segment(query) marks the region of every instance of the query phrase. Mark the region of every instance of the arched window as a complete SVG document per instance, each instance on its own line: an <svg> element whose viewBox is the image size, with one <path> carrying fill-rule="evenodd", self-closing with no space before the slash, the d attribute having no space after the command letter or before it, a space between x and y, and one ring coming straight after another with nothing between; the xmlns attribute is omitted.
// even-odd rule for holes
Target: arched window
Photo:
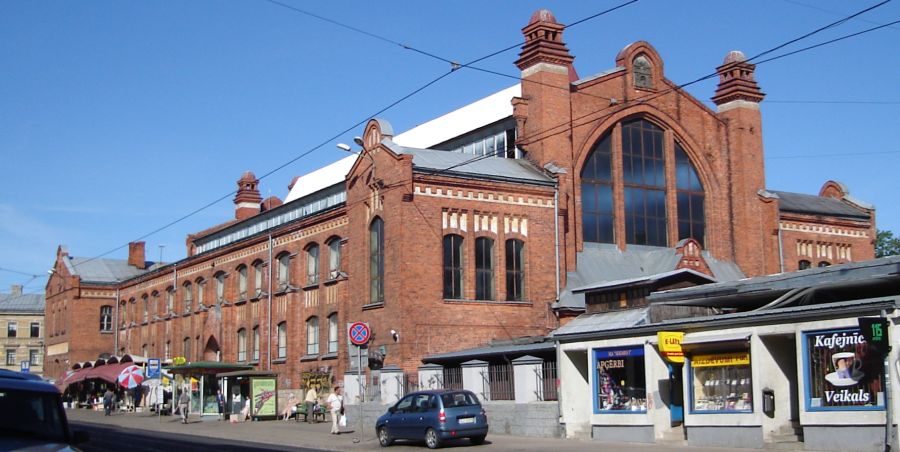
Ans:
<svg viewBox="0 0 900 452"><path fill-rule="evenodd" d="M821 261L818 263L818 267L827 267L831 265L831 263L826 261Z"/></svg>
<svg viewBox="0 0 900 452"><path fill-rule="evenodd" d="M329 279L336 279L341 269L341 250L340 246L341 238L335 237L330 240L327 244L329 251Z"/></svg>
<svg viewBox="0 0 900 452"><path fill-rule="evenodd" d="M312 243L306 247L307 267L307 284L317 284L319 281L319 248L318 244Z"/></svg>
<svg viewBox="0 0 900 452"><path fill-rule="evenodd" d="M142 345L141 350L141 355L145 357L149 356L148 353L148 346L146 343Z"/></svg>
<svg viewBox="0 0 900 452"><path fill-rule="evenodd" d="M186 336L183 340L183 357L188 361L192 361L191 350L191 338Z"/></svg>
<svg viewBox="0 0 900 452"><path fill-rule="evenodd" d="M307 355L319 355L319 331L318 318L314 316L306 320L307 334Z"/></svg>
<svg viewBox="0 0 900 452"><path fill-rule="evenodd" d="M127 302L123 300L119 307L120 318L121 326L124 327L128 324L128 306ZM58 320L53 323L58 324ZM58 311L54 313L55 315Z"/></svg>
<svg viewBox="0 0 900 452"><path fill-rule="evenodd" d="M587 242L614 243L614 221L615 215L613 197L613 186L611 156L611 136L607 134L599 140L593 149L581 172L582 204L582 216L584 239Z"/></svg>
<svg viewBox="0 0 900 452"><path fill-rule="evenodd" d="M291 281L290 268L290 253L284 252L277 256L278 270L277 276L278 286L278 290L281 291L286 290Z"/></svg>
<svg viewBox="0 0 900 452"><path fill-rule="evenodd" d="M246 300L248 296L248 270L246 265L240 265L237 269L238 276L238 280L239 300Z"/></svg>
<svg viewBox="0 0 900 452"><path fill-rule="evenodd" d="M676 141L661 128L645 119L639 118L621 122L621 140L612 140L611 132L604 134L593 147L581 171L581 189L583 240L589 242L660 246L669 246L668 219L673 215L678 239L693 238L701 243L705 243L705 198L704 189L694 165L682 144ZM624 225L624 237L619 237L614 233L617 224ZM625 209L616 210L614 199L622 199ZM618 162L621 157L621 174L613 174L619 167ZM675 178L667 178L665 174L674 174ZM666 196L673 191L675 196Z"/></svg>
<svg viewBox="0 0 900 452"><path fill-rule="evenodd" d="M476 293L474 297L478 300L494 300L494 268L493 249L494 241L486 237L480 237L475 240Z"/></svg>
<svg viewBox="0 0 900 452"><path fill-rule="evenodd" d="M328 353L337 353L338 349L338 339L339 335L338 324L338 313L335 312L328 316Z"/></svg>
<svg viewBox="0 0 900 452"><path fill-rule="evenodd" d="M193 296L192 285L190 282L186 282L183 286L183 293L184 313L190 313L193 308Z"/></svg>
<svg viewBox="0 0 900 452"><path fill-rule="evenodd" d="M800 260L798 264L798 266L799 270L803 270L811 268L811 262L808 260Z"/></svg>
<svg viewBox="0 0 900 452"><path fill-rule="evenodd" d="M142 295L142 311L143 309L142 322L145 322L144 323L148 322L149 314L149 299L147 294Z"/></svg>
<svg viewBox="0 0 900 452"><path fill-rule="evenodd" d="M443 297L446 299L463 299L462 285L463 281L463 237L453 234L443 236Z"/></svg>
<svg viewBox="0 0 900 452"><path fill-rule="evenodd" d="M112 306L106 305L101 306L100 313L100 332L112 332L113 328L113 317L112 319L113 311Z"/></svg>
<svg viewBox="0 0 900 452"><path fill-rule="evenodd" d="M153 291L151 295L151 302L150 309L151 319L155 319L159 317L159 291Z"/></svg>
<svg viewBox="0 0 900 452"><path fill-rule="evenodd" d="M285 358L287 354L287 324L283 321L277 325L277 358Z"/></svg>
<svg viewBox="0 0 900 452"><path fill-rule="evenodd" d="M260 349L260 339L259 326L255 326L252 331L252 361L259 361Z"/></svg>
<svg viewBox="0 0 900 452"><path fill-rule="evenodd" d="M261 261L257 261L253 263L254 275L254 283L255 297L259 297L263 293L265 289L263 285L264 278L263 277L265 269L264 263Z"/></svg>
<svg viewBox="0 0 900 452"><path fill-rule="evenodd" d="M214 275L215 281L216 302L221 303L225 301L225 286L226 272L219 272Z"/></svg>
<svg viewBox="0 0 900 452"><path fill-rule="evenodd" d="M705 228L704 191L694 166L679 142L675 142L675 157L678 227L678 239L692 238L704 244Z"/></svg>
<svg viewBox="0 0 900 452"><path fill-rule="evenodd" d="M204 300L206 284L204 278L198 278L195 282L197 289L197 308L202 310L205 306Z"/></svg>
<svg viewBox="0 0 900 452"><path fill-rule="evenodd" d="M370 303L384 303L384 224L382 218L376 217L372 222L369 229L370 266L369 268L370 290Z"/></svg>
<svg viewBox="0 0 900 452"><path fill-rule="evenodd" d="M167 340L164 345L164 359L168 360L171 356L170 357L171 349L171 341Z"/></svg>
<svg viewBox="0 0 900 452"><path fill-rule="evenodd" d="M634 86L642 88L652 88L653 84L652 71L650 63L644 55L640 55L633 60L633 68Z"/></svg>
<svg viewBox="0 0 900 452"><path fill-rule="evenodd" d="M625 210L626 242L630 244L660 246L667 246L666 228L665 177L665 168L663 144L663 130L646 120L640 119L622 124L622 152Z"/></svg>
<svg viewBox="0 0 900 452"><path fill-rule="evenodd" d="M243 327L237 331L237 347L238 351L237 356L237 361L242 362L246 361L247 357L247 338L246 331Z"/></svg>
<svg viewBox="0 0 900 452"><path fill-rule="evenodd" d="M524 266L525 262L524 255L524 242L516 239L510 239L506 241L505 251L506 269L506 287L507 295L506 299L510 301L524 301Z"/></svg>
<svg viewBox="0 0 900 452"><path fill-rule="evenodd" d="M175 311L174 307L175 299L175 287L168 287L166 294L166 314L174 313Z"/></svg>

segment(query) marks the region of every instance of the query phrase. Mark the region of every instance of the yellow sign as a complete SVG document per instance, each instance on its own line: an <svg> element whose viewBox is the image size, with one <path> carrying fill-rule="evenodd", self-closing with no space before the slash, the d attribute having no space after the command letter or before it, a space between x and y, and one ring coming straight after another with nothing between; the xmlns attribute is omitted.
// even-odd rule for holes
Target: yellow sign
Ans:
<svg viewBox="0 0 900 452"><path fill-rule="evenodd" d="M658 334L658 347L661 355L668 361L674 363L684 363L684 354L681 345L684 334L683 332L670 332L660 331Z"/></svg>
<svg viewBox="0 0 900 452"><path fill-rule="evenodd" d="M172 361L173 365L180 366L180 365L184 365L186 362L186 361L185 357L180 356L178 357L174 357Z"/></svg>
<svg viewBox="0 0 900 452"><path fill-rule="evenodd" d="M691 366L695 368L702 367L716 367L729 366L750 365L750 357L749 352L741 352L739 353L727 353L719 354L697 355L693 356L691 362Z"/></svg>

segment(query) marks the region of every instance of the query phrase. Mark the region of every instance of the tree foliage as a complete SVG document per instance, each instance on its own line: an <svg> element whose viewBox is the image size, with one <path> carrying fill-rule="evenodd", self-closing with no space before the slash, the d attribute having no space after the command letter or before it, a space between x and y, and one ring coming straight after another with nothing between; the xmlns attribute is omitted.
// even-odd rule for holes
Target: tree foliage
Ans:
<svg viewBox="0 0 900 452"><path fill-rule="evenodd" d="M900 238L894 237L892 231L886 230L877 230L877 237L875 245L875 257L878 258L896 255L900 255Z"/></svg>

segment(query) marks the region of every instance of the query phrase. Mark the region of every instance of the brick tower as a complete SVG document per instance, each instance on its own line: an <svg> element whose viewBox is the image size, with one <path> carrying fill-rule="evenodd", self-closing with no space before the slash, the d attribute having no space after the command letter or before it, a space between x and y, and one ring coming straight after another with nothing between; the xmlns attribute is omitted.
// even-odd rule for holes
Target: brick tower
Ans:
<svg viewBox="0 0 900 452"><path fill-rule="evenodd" d="M259 181L252 172L246 171L237 182L238 188L234 201L235 207L235 219L242 220L254 216L260 212L260 204L262 200L258 187Z"/></svg>

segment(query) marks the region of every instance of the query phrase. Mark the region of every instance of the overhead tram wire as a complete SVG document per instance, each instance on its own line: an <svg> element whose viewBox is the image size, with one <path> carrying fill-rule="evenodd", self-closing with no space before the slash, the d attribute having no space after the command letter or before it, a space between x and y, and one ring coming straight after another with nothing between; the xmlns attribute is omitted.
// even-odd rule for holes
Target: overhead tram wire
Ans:
<svg viewBox="0 0 900 452"><path fill-rule="evenodd" d="M476 59L466 64L460 64L388 38L300 9L276 0L265 0L271 3L333 24L379 40L400 46L404 48L451 64L451 70L441 75L415 90L384 107L365 119L356 123L287 162L263 174L258 180L261 180L269 176L328 144L332 141L362 125L370 119L386 111L436 83L454 72L461 67L469 67L476 62L486 59L509 50L521 44L498 51ZM136 241L141 240L160 232L193 216L236 194L236 190L232 190L226 194L158 228L133 240ZM638 1L639 0L631 0L616 7L595 14L574 23L579 24ZM129 245L123 244L79 263L79 265L93 261L125 248Z"/></svg>

